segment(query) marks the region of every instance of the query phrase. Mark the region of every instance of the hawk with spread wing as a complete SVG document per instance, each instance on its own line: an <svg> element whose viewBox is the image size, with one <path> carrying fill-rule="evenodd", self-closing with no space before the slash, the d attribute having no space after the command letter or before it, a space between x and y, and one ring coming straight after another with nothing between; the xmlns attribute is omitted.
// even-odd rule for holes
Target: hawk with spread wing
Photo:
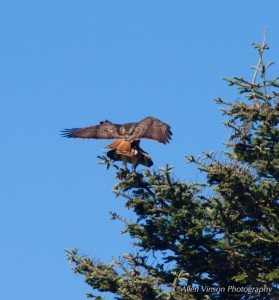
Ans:
<svg viewBox="0 0 279 300"><path fill-rule="evenodd" d="M142 164L148 167L154 165L148 153L141 149L139 145L141 139L149 139L165 144L169 142L172 134L170 126L163 122L153 117L147 117L139 122L123 124L115 124L108 121L103 121L98 125L82 128L66 129L62 131L62 136L70 138L97 139L116 139L115 141L105 147L105 149L112 149L106 154L110 159L117 160L122 160L125 165L128 162L132 164L135 169L138 164Z"/></svg>

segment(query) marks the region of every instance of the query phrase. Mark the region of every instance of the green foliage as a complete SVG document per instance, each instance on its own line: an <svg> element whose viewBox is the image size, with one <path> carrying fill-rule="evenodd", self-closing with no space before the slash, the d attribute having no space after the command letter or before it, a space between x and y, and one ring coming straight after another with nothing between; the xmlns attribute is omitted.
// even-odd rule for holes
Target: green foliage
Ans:
<svg viewBox="0 0 279 300"><path fill-rule="evenodd" d="M229 287L242 288L259 288L266 289L260 294L254 289L253 296L264 299L275 297L279 292L277 282L279 282L278 254L279 162L279 79L268 79L266 73L272 62L265 65L263 61L263 52L269 48L264 41L263 45L253 44L259 53L259 63L254 68L254 75L251 82L241 77L226 79L230 86L235 86L242 98L235 102L216 99L227 119L225 126L231 130L222 159L216 159L214 152L204 153L204 158L188 156L188 161L197 165L198 169L206 174L207 180L203 183L188 183L178 180L173 172L173 167L167 166L163 169L144 169L139 172L131 172L115 165L104 156L100 157L106 168L115 167L118 181L114 187L113 194L126 200L126 208L133 211L136 219L132 222L124 219L116 213L111 213L112 219L122 221L125 226L124 233L128 233L134 241L135 253L125 254L107 266L99 261L78 255L77 250L67 250L67 254L74 271L85 276L85 282L95 290L114 293L116 299L150 300L157 299L165 300L196 299L228 299L235 297L242 299L250 299L251 295L244 291L240 292L231 291ZM102 299L102 297L88 294L91 298ZM220 293L217 288L225 288ZM205 287L212 288L205 291Z"/></svg>

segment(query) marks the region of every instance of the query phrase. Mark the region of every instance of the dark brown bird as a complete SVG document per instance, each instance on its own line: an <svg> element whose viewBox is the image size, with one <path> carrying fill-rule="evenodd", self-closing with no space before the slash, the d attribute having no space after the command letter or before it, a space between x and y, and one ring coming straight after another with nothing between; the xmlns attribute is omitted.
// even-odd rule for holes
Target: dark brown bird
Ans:
<svg viewBox="0 0 279 300"><path fill-rule="evenodd" d="M133 154L128 156L126 155L116 153L116 149L108 151L106 154L111 160L118 161L122 161L125 167L126 167L127 162L133 165L133 169L135 170L138 165L141 164L147 167L151 167L153 164L153 162L149 154L146 152L141 148L139 146L140 141L133 141L131 145L131 151L129 151Z"/></svg>
<svg viewBox="0 0 279 300"><path fill-rule="evenodd" d="M165 123L153 117L147 117L139 122L123 124L115 124L108 121L103 121L98 125L82 128L65 129L61 132L64 137L73 138L96 139L116 139L115 141L105 147L105 149L112 149L108 153L108 157L116 160L120 160L128 162L134 165L142 164L147 166L153 164L153 163L149 155L144 150L139 147L140 139L150 139L165 144L170 141L172 136L171 127ZM129 160L128 157L132 157Z"/></svg>

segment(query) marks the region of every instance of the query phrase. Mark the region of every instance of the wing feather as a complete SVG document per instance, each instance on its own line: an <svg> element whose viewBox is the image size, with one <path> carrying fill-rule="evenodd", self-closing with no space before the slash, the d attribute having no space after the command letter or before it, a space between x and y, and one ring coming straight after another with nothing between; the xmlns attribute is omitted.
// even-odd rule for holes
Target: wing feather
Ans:
<svg viewBox="0 0 279 300"><path fill-rule="evenodd" d="M82 128L64 129L62 132L62 136L70 138L75 138L94 139L108 139L119 138L123 137L118 133L120 125L111 123L112 122L104 121L106 122L101 122L99 125Z"/></svg>
<svg viewBox="0 0 279 300"><path fill-rule="evenodd" d="M133 134L129 137L128 141L132 142L132 141L141 139L145 138L146 139L150 139L164 144L168 143L171 139L172 134L171 129L171 127L167 124L153 117L147 117L138 123L135 127Z"/></svg>
<svg viewBox="0 0 279 300"><path fill-rule="evenodd" d="M97 139L123 139L131 143L138 140L143 139L150 139L164 144L168 143L171 139L172 134L171 127L167 124L153 117L148 117L137 123L115 124L108 121L101 122L97 125L84 128L80 128L64 129L62 132L62 136L70 138Z"/></svg>

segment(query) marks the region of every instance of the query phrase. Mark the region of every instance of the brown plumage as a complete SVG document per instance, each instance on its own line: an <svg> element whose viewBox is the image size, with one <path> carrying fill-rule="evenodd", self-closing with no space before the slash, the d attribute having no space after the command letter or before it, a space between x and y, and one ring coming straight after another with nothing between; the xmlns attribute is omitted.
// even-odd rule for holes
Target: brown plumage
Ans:
<svg viewBox="0 0 279 300"><path fill-rule="evenodd" d="M137 123L115 124L108 121L103 121L98 125L82 128L64 129L62 132L62 136L70 138L97 139L116 139L115 141L105 147L105 149L112 149L107 154L110 159L117 160L122 160L131 163L134 167L140 164L147 166L154 165L149 155L144 150L139 147L140 139L149 139L165 144L170 141L172 136L171 127L165 123L153 117L147 117Z"/></svg>
<svg viewBox="0 0 279 300"><path fill-rule="evenodd" d="M147 167L151 167L153 164L153 162L149 154L146 152L141 148L139 146L140 141L133 141L131 145L131 152L130 150L131 155L127 156L128 155L118 154L115 149L111 150L107 152L107 156L112 160L117 161L122 161L125 167L126 167L126 163L128 163L132 164L134 169L140 164L141 164Z"/></svg>

